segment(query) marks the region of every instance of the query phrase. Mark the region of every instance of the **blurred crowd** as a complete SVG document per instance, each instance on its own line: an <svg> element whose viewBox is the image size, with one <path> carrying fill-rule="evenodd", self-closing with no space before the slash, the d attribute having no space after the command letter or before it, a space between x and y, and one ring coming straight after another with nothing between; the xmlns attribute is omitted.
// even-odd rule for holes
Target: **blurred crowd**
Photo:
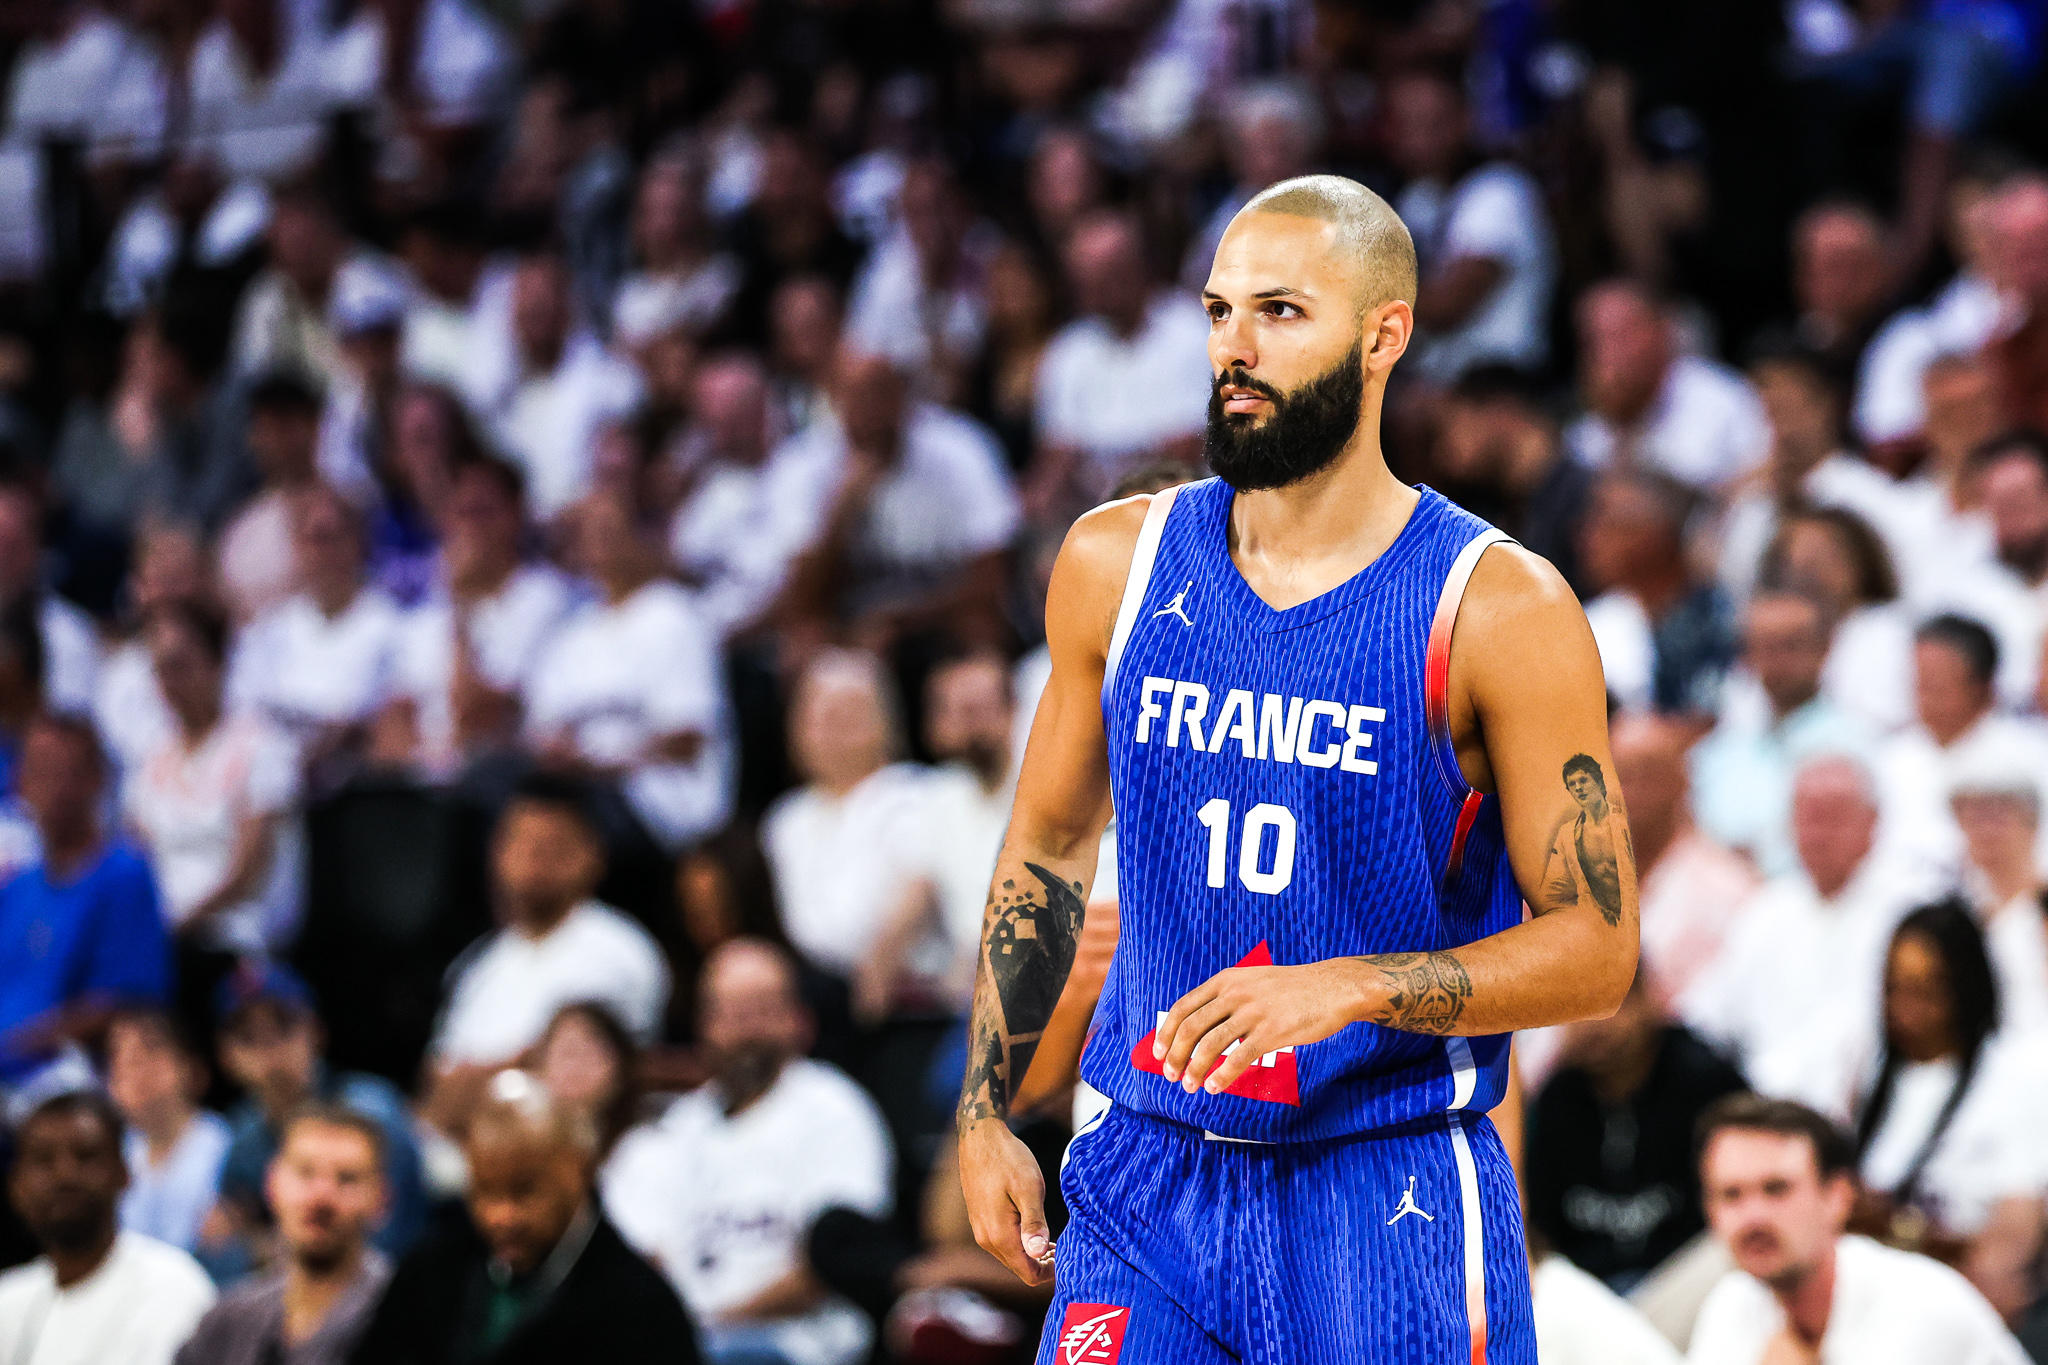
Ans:
<svg viewBox="0 0 2048 1365"><path fill-rule="evenodd" d="M2042 0L11 0L0 14L0 1071L11 1194L1 1239L0 1358L20 1362L713 1360L735 1365L1028 1360L1044 1304L972 1244L947 1148L987 882L1045 661L1041 620L1051 560L1072 517L1105 498L1197 477L1211 382L1199 285L1230 213L1260 186L1315 169L1351 174L1388 196L1417 238L1419 335L1390 391L1386 456L1554 560L1584 601L1604 663L1642 887L1642 976L1620 1015L1522 1038L1528 1211L1548 1360L1611 1310L1653 1323L1640 1359L1687 1348L1702 1299L1747 1245L1703 1209L1695 1127L1745 1090L1809 1107L1737 1111L1733 1127L1810 1144L1816 1179L1857 1177L1836 1227L1949 1264L2045 1362L2048 1353L2048 130ZM1075 1104L1072 1069L1116 919L1108 845L1080 969L1029 1085L1024 1134L1054 1172Z"/></svg>

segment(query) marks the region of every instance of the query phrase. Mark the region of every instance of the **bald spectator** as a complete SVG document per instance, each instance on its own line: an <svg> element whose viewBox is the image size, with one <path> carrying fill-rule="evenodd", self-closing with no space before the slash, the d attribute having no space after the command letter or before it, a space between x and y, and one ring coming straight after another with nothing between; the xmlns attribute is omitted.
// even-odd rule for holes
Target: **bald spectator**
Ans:
<svg viewBox="0 0 2048 1365"><path fill-rule="evenodd" d="M1792 286L1797 313L1795 326L1801 340L1823 358L1832 372L1845 377L1854 372L1862 353L1884 315L1890 281L1887 274L1888 232L1884 223L1867 206L1847 199L1820 202L1801 215L1792 228Z"/></svg>
<svg viewBox="0 0 2048 1365"><path fill-rule="evenodd" d="M1033 511L1094 503L1124 472L1147 456L1176 452L1190 457L1198 449L1212 376L1207 350L1208 322L1199 304L1183 292L1157 289L1139 223L1125 215L1103 211L1081 218L1064 242L1063 261L1078 315L1047 346L1039 371L1037 423L1039 450L1027 483Z"/></svg>
<svg viewBox="0 0 2048 1365"><path fill-rule="evenodd" d="M311 1104L292 1113L265 1176L268 1203L274 1215L281 1268L232 1288L207 1314L176 1358L176 1365L341 1365L369 1322L390 1275L389 1264L369 1241L384 1212L387 1197L381 1167L385 1135L374 1120L341 1105Z"/></svg>
<svg viewBox="0 0 2048 1365"><path fill-rule="evenodd" d="M1738 1058L1750 1085L1764 1093L1820 1099L1843 1092L1854 1059L1868 1054L1878 1018L1885 948L1895 925L1934 889L1929 879L1876 847L1877 806L1869 772L1857 758L1828 754L1803 763L1793 780L1790 819L1798 866L1756 893L1712 970L1696 981L1678 1007L1685 1022Z"/></svg>
<svg viewBox="0 0 2048 1365"><path fill-rule="evenodd" d="M694 379L695 418L674 457L682 492L669 524L668 555L686 582L698 590L698 603L724 637L760 627L788 583L794 563L814 531L826 490L830 442L802 437L786 439L773 403L768 370L749 353L728 352L706 360Z"/></svg>
<svg viewBox="0 0 2048 1365"><path fill-rule="evenodd" d="M165 1365L214 1301L215 1291L202 1270L185 1252L117 1226L117 1204L129 1177L122 1153L122 1122L110 1103L96 1092L68 1092L33 1105L15 1129L15 1153L9 1184L11 1200L42 1252L35 1261L0 1274L0 1358L23 1365Z"/></svg>
<svg viewBox="0 0 2048 1365"><path fill-rule="evenodd" d="M1197 293L1207 281L1217 247L1230 220L1245 203L1267 186L1315 171L1324 138L1323 118L1313 92L1301 83L1284 79L1248 82L1230 93L1223 116L1228 132L1223 151L1235 180L1190 244L1181 271L1181 286Z"/></svg>
<svg viewBox="0 0 2048 1365"><path fill-rule="evenodd" d="M1690 737L1683 726L1665 719L1634 715L1617 718L1610 736L1616 774L1625 797L1638 868L1642 960L1668 998L1681 997L1697 977L1711 967L1759 883L1751 864L1700 831L1691 812L1687 758Z"/></svg>
<svg viewBox="0 0 2048 1365"><path fill-rule="evenodd" d="M760 940L736 939L717 949L705 964L700 992L700 1035L714 1074L709 1084L677 1101L657 1124L628 1139L609 1171L604 1197L629 1239L662 1268L704 1327L706 1359L736 1365L850 1365L865 1359L874 1334L867 1317L825 1288L808 1262L805 1246L812 1224L829 1208L848 1208L876 1219L889 1214L892 1163L888 1135L872 1100L843 1073L803 1056L812 1036L812 1019L801 1002L794 965L784 952Z"/></svg>
<svg viewBox="0 0 2048 1365"><path fill-rule="evenodd" d="M1723 677L1735 653L1734 630L1726 600L1712 583L1698 581L1686 554L1685 534L1695 501L1683 484L1650 472L1617 470L1605 472L1593 486L1576 541L1586 589L1597 594L1585 606L1600 654L1609 692L1623 708L1703 715L1716 710Z"/></svg>
<svg viewBox="0 0 2048 1365"><path fill-rule="evenodd" d="M1830 649L1830 617L1819 598L1793 588L1770 588L1751 599L1743 627L1743 671L1714 730L1693 750L1690 762L1694 813L1708 837L1748 854L1768 876L1790 871L1795 858L1786 820L1793 775L1810 757L1826 752L1866 752L1873 739L1866 727L1822 691L1822 677Z"/></svg>
<svg viewBox="0 0 2048 1365"><path fill-rule="evenodd" d="M1485 159L1474 140L1464 90L1459 82L1420 67L1390 80L1385 93L1389 154L1407 181L1393 203L1414 237L1421 274L1415 306L1418 348L1414 361L1420 374L1440 384L1452 382L1476 364L1499 363L1537 371L1548 361L1549 306L1556 273L1555 251L1542 194L1533 176L1509 159Z"/></svg>
<svg viewBox="0 0 2048 1365"><path fill-rule="evenodd" d="M1925 454L1918 468L1899 486L1908 499L1918 504L1923 524L1931 525L1943 556L1950 560L1962 556L1978 561L1990 555L1989 531L1977 514L1978 495L1969 465L1971 455L2000 435L2005 426L1996 373L1985 357L1975 350L1942 354L1928 363L1920 380L1926 414L1920 434ZM1938 572L1945 564L1929 564Z"/></svg>
<svg viewBox="0 0 2048 1365"><path fill-rule="evenodd" d="M667 1281L623 1241L593 1194L597 1136L587 1117L562 1105L525 1071L497 1072L469 1126L463 1150L469 1173L465 1219L452 1221L422 1241L401 1263L348 1360L361 1365L542 1365L585 1359L632 1365L691 1365L699 1358L692 1325Z"/></svg>
<svg viewBox="0 0 2048 1365"><path fill-rule="evenodd" d="M986 428L961 414L910 398L908 376L885 358L845 349L836 366L832 395L838 422L816 426L804 439L818 444L836 489L821 519L823 525L799 562L794 590L799 609L816 620L846 623L863 644L888 650L907 637L941 631L982 641L1002 638L1002 596L1010 544L1021 521L1018 500L1000 447ZM807 467L820 455L807 451L798 457Z"/></svg>
<svg viewBox="0 0 2048 1365"><path fill-rule="evenodd" d="M1619 280L1597 285L1580 296L1575 312L1581 346L1580 401L1585 412L1566 431L1566 444L1574 456L1591 465L1632 465L1660 471L1697 489L1717 490L1760 463L1768 450L1769 430L1760 404L1739 376L1715 361L1680 350L1676 329L1663 304L1639 285Z"/></svg>

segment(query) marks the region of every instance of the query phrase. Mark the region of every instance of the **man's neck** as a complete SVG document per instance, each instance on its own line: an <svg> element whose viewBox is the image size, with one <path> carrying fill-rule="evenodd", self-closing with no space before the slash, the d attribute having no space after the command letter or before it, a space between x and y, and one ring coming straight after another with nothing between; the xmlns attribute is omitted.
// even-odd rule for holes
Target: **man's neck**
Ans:
<svg viewBox="0 0 2048 1365"><path fill-rule="evenodd" d="M473 603L493 596L502 589L518 566L517 556L499 556L494 554L481 556L461 573L451 574L449 582L450 593L458 602Z"/></svg>
<svg viewBox="0 0 2048 1365"><path fill-rule="evenodd" d="M1990 887L1993 899L1992 913L1996 913L2020 898L2039 890L2040 879L2036 871L2031 848L2023 847L2002 858L1993 866L1979 865L1978 870Z"/></svg>
<svg viewBox="0 0 2048 1365"><path fill-rule="evenodd" d="M1937 730L1931 724L1926 727L1930 736L1939 748L1946 749L1950 748L1971 732L1989 714L1990 708L1988 706L1971 714L1958 725Z"/></svg>
<svg viewBox="0 0 2048 1365"><path fill-rule="evenodd" d="M344 614L355 601L361 590L360 582L352 581L323 585L314 584L309 587L309 596L315 606L324 617L333 620Z"/></svg>
<svg viewBox="0 0 2048 1365"><path fill-rule="evenodd" d="M151 1163L156 1164L164 1161L176 1147L196 1115L196 1108L181 1101L158 1110L137 1115L135 1125L143 1136Z"/></svg>
<svg viewBox="0 0 2048 1365"><path fill-rule="evenodd" d="M53 1269L58 1289L67 1289L92 1276L102 1267L110 1255L117 1237L117 1227L111 1220L90 1247L82 1250L61 1250L53 1248L47 1253Z"/></svg>
<svg viewBox="0 0 2048 1365"><path fill-rule="evenodd" d="M1229 531L1233 558L1248 577L1287 599L1272 604L1285 607L1309 600L1345 581L1392 546L1415 509L1420 496L1391 473L1379 449L1377 403L1365 410L1350 444L1326 470L1287 486L1239 493L1232 500Z"/></svg>
<svg viewBox="0 0 2048 1365"><path fill-rule="evenodd" d="M581 902L573 901L554 909L538 913L529 912L515 921L512 927L520 935L530 940L539 940L545 938L558 928Z"/></svg>
<svg viewBox="0 0 2048 1365"><path fill-rule="evenodd" d="M287 1344L295 1346L318 1332L337 1301L358 1276L362 1261L362 1248L358 1245L333 1265L315 1270L294 1257L287 1271L283 1292L284 1336Z"/></svg>
<svg viewBox="0 0 2048 1365"><path fill-rule="evenodd" d="M1808 870L1809 879L1820 898L1825 902L1832 902L1842 895L1855 880L1856 876L1862 865L1860 863L1839 879L1831 877L1826 880L1816 877Z"/></svg>
<svg viewBox="0 0 2048 1365"><path fill-rule="evenodd" d="M1820 695L1818 686L1812 690L1795 695L1789 695L1782 699L1775 697L1769 697L1773 727L1781 726L1808 706Z"/></svg>
<svg viewBox="0 0 2048 1365"><path fill-rule="evenodd" d="M99 851L100 844L96 826L88 823L75 830L45 828L42 832L44 851L43 859L46 870L60 881L69 881L87 869Z"/></svg>
<svg viewBox="0 0 2048 1365"><path fill-rule="evenodd" d="M1796 1282L1786 1287L1772 1286L1773 1293L1778 1299L1795 1334L1810 1347L1816 1347L1825 1336L1830 1318L1837 1272L1837 1247L1831 1243L1820 1262Z"/></svg>

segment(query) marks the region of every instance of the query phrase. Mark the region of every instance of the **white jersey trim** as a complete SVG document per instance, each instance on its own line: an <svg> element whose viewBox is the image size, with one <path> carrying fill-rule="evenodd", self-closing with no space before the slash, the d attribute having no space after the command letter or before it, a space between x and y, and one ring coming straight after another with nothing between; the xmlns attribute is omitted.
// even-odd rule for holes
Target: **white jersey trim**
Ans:
<svg viewBox="0 0 2048 1365"><path fill-rule="evenodd" d="M1118 666L1150 582L1160 540L1180 485L1154 492L1135 546L1105 663L1102 698L1107 701L1115 682Z"/></svg>
<svg viewBox="0 0 2048 1365"><path fill-rule="evenodd" d="M1449 1115L1449 1128L1459 1183L1462 1218L1463 1259L1471 1361L1475 1365L1484 1365L1488 1333L1485 1287L1485 1251L1483 1235L1483 1218L1477 1170L1462 1114L1454 1112Z"/></svg>

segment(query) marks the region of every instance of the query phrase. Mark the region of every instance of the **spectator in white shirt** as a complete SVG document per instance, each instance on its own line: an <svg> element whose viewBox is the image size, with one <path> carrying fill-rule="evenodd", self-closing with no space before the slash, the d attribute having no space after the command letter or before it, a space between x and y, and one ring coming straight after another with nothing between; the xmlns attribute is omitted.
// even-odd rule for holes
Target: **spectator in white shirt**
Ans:
<svg viewBox="0 0 2048 1365"><path fill-rule="evenodd" d="M300 795L298 753L288 737L258 713L227 714L223 704L225 628L217 616L183 602L158 608L145 632L159 689L174 722L171 729L128 776L123 794L124 813L150 855L169 923L180 937L201 948L227 953L260 955L287 942L297 920L303 861L297 811Z"/></svg>
<svg viewBox="0 0 2048 1365"><path fill-rule="evenodd" d="M1610 1288L1554 1252L1534 1260L1530 1276L1532 1318L1541 1359L1545 1365L1681 1365L1683 1357L1646 1317Z"/></svg>
<svg viewBox="0 0 2048 1365"><path fill-rule="evenodd" d="M890 761L901 747L887 675L874 655L826 650L815 656L798 680L791 697L788 721L792 759L804 785L779 797L763 818L762 841L784 933L811 966L849 981L874 952L889 917L920 867L917 851L925 780L916 767Z"/></svg>
<svg viewBox="0 0 2048 1365"><path fill-rule="evenodd" d="M1821 683L1830 648L1829 616L1823 602L1794 588L1771 588L1754 595L1744 625L1744 675L1730 688L1716 728L1691 752L1693 809L1703 831L1720 843L1748 853L1766 875L1775 876L1794 867L1794 843L1787 818L1795 771L1818 754L1867 752L1872 739L1868 730L1822 691Z"/></svg>
<svg viewBox="0 0 2048 1365"><path fill-rule="evenodd" d="M1785 517L1797 506L1841 508L1855 512L1883 538L1893 563L1910 576L1927 543L1919 509L1884 472L1840 448L1839 390L1821 355L1799 343L1779 342L1762 345L1751 359L1748 374L1762 404L1770 427L1769 455L1758 479L1733 497L1722 517L1719 574L1723 586L1738 601L1746 599L1756 583L1760 562Z"/></svg>
<svg viewBox="0 0 2048 1365"><path fill-rule="evenodd" d="M1878 735L1893 733L1913 719L1913 611L1899 597L1899 580L1884 543L1866 520L1843 507L1816 507L1786 513L1758 568L1760 583L1794 587L1821 600L1835 624L1819 684L1823 694Z"/></svg>
<svg viewBox="0 0 2048 1365"><path fill-rule="evenodd" d="M1923 531L1933 539L1920 558L1921 568L1937 577L1957 560L1980 563L1992 554L1990 530L1977 508L1978 494L1971 479L1970 456L2000 436L2006 422L1996 373L1981 353L1972 352L1940 354L1928 363L1921 381L1925 413L1918 440L1924 453L1917 469L1898 486L1918 507ZM1904 586L1917 592L1930 585L1918 581Z"/></svg>
<svg viewBox="0 0 2048 1365"><path fill-rule="evenodd" d="M1996 707L1995 680L1999 671L2000 644L1982 624L1962 616L1944 614L1923 622L1914 635L1915 723L1891 738L1880 752L1877 770L1882 783L1887 838L1932 860L1954 865L1959 861L1962 841L1950 807L1950 795L1959 775L1973 767L2007 756L2038 773L2048 772L2048 725L2037 719L2000 713ZM2048 859L2048 845L2036 851Z"/></svg>
<svg viewBox="0 0 2048 1365"><path fill-rule="evenodd" d="M290 370L264 375L250 386L245 441L262 481L262 489L244 503L221 532L216 553L220 591L235 622L247 623L291 597L299 588L292 540L290 507L295 494L314 485L321 419L321 397L304 378Z"/></svg>
<svg viewBox="0 0 2048 1365"><path fill-rule="evenodd" d="M42 690L47 706L67 714L86 713L92 704L100 662L98 637L90 619L81 609L43 588L42 508L32 494L20 485L0 485L0 603L19 603L32 612L39 625L43 648Z"/></svg>
<svg viewBox="0 0 2048 1365"><path fill-rule="evenodd" d="M1008 549L1020 522L1019 504L999 447L990 432L964 415L908 399L906 376L886 359L847 350L836 368L834 396L838 422L816 426L802 439L819 447L785 452L798 472L823 462L837 486L816 538L799 563L794 591L797 609L820 621L849 621L857 638L873 648L889 649L905 637L936 630L975 640L1000 638Z"/></svg>
<svg viewBox="0 0 2048 1365"><path fill-rule="evenodd" d="M717 249L715 230L705 204L705 158L687 141L658 152L642 171L629 230L636 266L621 284L610 309L613 323L662 294L667 296L677 323L699 337L723 320L740 284L740 264L731 254Z"/></svg>
<svg viewBox="0 0 2048 1365"><path fill-rule="evenodd" d="M1125 215L1103 211L1081 218L1064 244L1064 262L1079 314L1047 345L1038 373L1037 434L1039 449L1028 482L1028 500L1037 514L1075 502L1089 506L1136 462L1166 453L1191 458L1198 451L1212 379L1208 350L1209 323L1199 304L1181 291L1156 289L1139 224Z"/></svg>
<svg viewBox="0 0 2048 1365"><path fill-rule="evenodd" d="M306 170L316 161L326 140L326 120L336 103L324 66L326 45L321 34L293 30L277 0L224 0L213 23L203 31L186 64L186 153L213 166L224 179L277 181Z"/></svg>
<svg viewBox="0 0 2048 1365"><path fill-rule="evenodd" d="M1958 772L1951 790L1950 808L1963 835L1967 864L1964 881L1985 928L1987 946L1998 977L2006 1026L2018 1035L2048 1030L2048 872L2038 858L2044 776L2020 755L1987 755Z"/></svg>
<svg viewBox="0 0 2048 1365"><path fill-rule="evenodd" d="M491 849L493 897L505 927L472 946L451 970L448 998L432 1044L429 1092L421 1111L445 1131L458 1132L490 1075L516 1060L541 1039L550 1022L563 1007L582 1000L602 1003L643 1043L655 1035L667 1005L672 977L661 951L644 927L591 897L604 873L603 843L585 790L568 780L539 773L522 781L499 818Z"/></svg>
<svg viewBox="0 0 2048 1365"><path fill-rule="evenodd" d="M176 725L156 679L154 664L144 632L140 629L109 653L96 690L92 717L119 775L128 774L170 734ZM169 603L211 601L213 568L200 533L188 527L158 525L141 528L136 537L126 597L138 627L145 626L159 608Z"/></svg>
<svg viewBox="0 0 2048 1365"><path fill-rule="evenodd" d="M1967 904L1954 898L1921 907L1903 919L1891 937L1885 971L1881 1045L1875 1055L1865 1058L1841 1112L1852 1115L1863 1193L1858 1225L1885 1228L1892 1244L1925 1251L1959 1267L2009 1320L2033 1300L2030 1268L2039 1244L2042 1199L2048 1192L2048 1165L2038 1146L2048 1112L2048 1058L2035 1039L2020 1038L2002 1027L2002 1002L1983 938Z"/></svg>
<svg viewBox="0 0 2048 1365"><path fill-rule="evenodd" d="M1886 943L1896 923L1932 889L1932 879L1881 854L1873 845L1878 815L1867 769L1846 754L1815 757L1799 769L1793 784L1790 816L1799 869L1766 885L1743 912L1715 966L1677 1003L1685 1023L1735 1056L1753 1087L1766 1093L1820 1100L1841 1093L1853 1058L1868 1052L1879 1008Z"/></svg>
<svg viewBox="0 0 2048 1365"><path fill-rule="evenodd" d="M1854 1362L1858 1365L2026 1365L2026 1357L1991 1307L1958 1273L1934 1261L1844 1233L1855 1196L1852 1149L1847 1139L1824 1117L1795 1103L1736 1096L1724 1101L1703 1118L1702 1181L1710 1224L1738 1266L1712 1289L1698 1316L1688 1357L1692 1365L1797 1365L1801 1362Z"/></svg>
<svg viewBox="0 0 2048 1365"><path fill-rule="evenodd" d="M14 1205L43 1252L35 1261L0 1274L0 1357L15 1365L170 1365L173 1355L215 1300L214 1288L196 1262L181 1250L119 1227L116 1208L129 1176L122 1153L122 1120L109 1101L96 1092L67 1092L40 1102L17 1125L9 1187Z"/></svg>
<svg viewBox="0 0 2048 1365"><path fill-rule="evenodd" d="M577 324L568 266L558 251L543 248L521 257L511 280L509 343L502 351L487 343L473 347L475 362L464 386L467 398L498 444L524 470L535 515L549 522L590 489L595 439L605 424L630 412L640 399L641 383L632 366L607 350L595 334Z"/></svg>
<svg viewBox="0 0 2048 1365"><path fill-rule="evenodd" d="M604 1206L627 1239L664 1270L700 1324L708 1362L777 1361L787 1365L855 1365L872 1345L873 1327L857 1307L827 1290L808 1262L805 1243L812 1225L827 1209L846 1208L879 1219L890 1212L892 1160L889 1135L872 1100L842 1072L804 1057L813 1024L799 997L796 969L783 952L760 940L736 939L719 948L705 964L700 992L700 1036L713 1071L713 1081L677 1102L657 1124L629 1135L605 1175Z"/></svg>
<svg viewBox="0 0 2048 1365"><path fill-rule="evenodd" d="M829 442L801 437L778 442L766 371L754 356L737 351L708 359L693 377L694 421L676 454L683 491L669 524L669 556L686 583L697 589L699 606L726 638L759 628L786 586L794 563L814 532L831 475Z"/></svg>
<svg viewBox="0 0 2048 1365"><path fill-rule="evenodd" d="M404 617L388 596L365 582L363 529L357 511L331 490L315 485L295 497L292 510L293 547L304 590L256 620L245 631L232 658L227 691L230 710L250 710L283 729L300 744L310 771L321 777L336 777L350 766L372 720L390 695Z"/></svg>
<svg viewBox="0 0 2048 1365"><path fill-rule="evenodd" d="M542 652L526 687L525 732L546 764L603 780L615 789L647 836L670 854L723 826L734 798L730 722L716 634L685 589L659 576L659 555L622 495L598 492L579 504L573 517L574 560L599 590L599 598L573 612Z"/></svg>
<svg viewBox="0 0 2048 1365"><path fill-rule="evenodd" d="M329 321L329 307L345 265L350 262L351 244L335 206L313 185L293 184L273 194L266 236L267 265L243 293L236 317L231 352L234 371L247 376L281 370L294 371L329 390L346 381L339 344Z"/></svg>
<svg viewBox="0 0 2048 1365"><path fill-rule="evenodd" d="M874 249L853 286L846 325L848 341L862 349L891 359L907 372L920 376L920 395L945 404L962 400L968 374L980 358L987 323L986 274L1000 239L992 224L977 220L943 157L921 156L904 167L895 202L895 225Z"/></svg>
<svg viewBox="0 0 2048 1365"><path fill-rule="evenodd" d="M1759 402L1740 376L1717 362L1679 351L1675 326L1660 302L1639 284L1616 280L1598 285L1579 296L1577 318L1582 347L1581 400L1587 411L1566 429L1565 440L1573 456L1590 465L1638 464L1657 469L1699 489L1718 489L1761 462L1769 445L1769 429Z"/></svg>
<svg viewBox="0 0 2048 1365"><path fill-rule="evenodd" d="M1418 68L1389 81L1384 93L1389 156L1408 181L1393 203L1414 238L1421 272L1415 307L1419 372L1436 384L1448 385L1477 364L1500 363L1527 370L1541 370L1548 357L1549 310L1557 267L1544 199L1533 177L1509 160L1485 160L1472 143L1469 117L1462 86L1444 76Z"/></svg>
<svg viewBox="0 0 2048 1365"><path fill-rule="evenodd" d="M570 587L553 568L523 561L524 485L517 469L499 460L479 456L456 467L443 509L444 537L436 583L427 601L407 616L398 664L398 690L380 726L379 747L385 757L411 764L436 777L450 777L466 763L512 743L519 733L521 697L545 650L570 611Z"/></svg>
<svg viewBox="0 0 2048 1365"><path fill-rule="evenodd" d="M120 1202L121 1226L189 1252L198 1246L203 1224L217 1201L222 1165L232 1137L226 1120L197 1104L206 1084L206 1068L168 1015L149 1009L115 1014L106 1031L106 1079L109 1095L129 1125L123 1145L130 1180Z"/></svg>

